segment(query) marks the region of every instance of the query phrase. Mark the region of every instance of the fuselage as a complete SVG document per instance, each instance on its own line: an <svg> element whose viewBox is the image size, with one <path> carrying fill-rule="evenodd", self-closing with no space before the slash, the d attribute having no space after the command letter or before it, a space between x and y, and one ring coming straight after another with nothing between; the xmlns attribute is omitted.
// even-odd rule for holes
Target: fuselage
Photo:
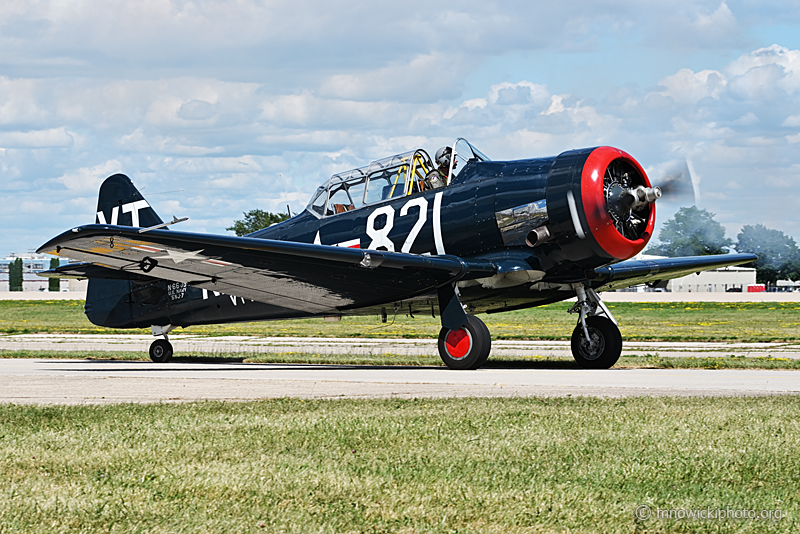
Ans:
<svg viewBox="0 0 800 534"><path fill-rule="evenodd" d="M613 165L626 165L625 173L640 173L639 182L649 186L644 170L628 155L615 149L604 147L566 152L554 157L507 161L469 161L449 185L370 203L361 207L347 206L340 212L316 212L310 207L291 219L256 232L247 237L419 254L452 255L467 259L483 259L501 266L495 277L458 283L461 299L471 312L500 311L538 305L569 298L558 286L584 280L588 270L631 257L644 247L652 231L654 212L651 205L642 216L644 221L633 236L606 212L609 185L603 178ZM125 297L120 295L121 281L92 281L86 313L95 324L119 327L141 327L156 324L187 325L303 317L309 316L229 295L220 295L175 282L131 280ZM438 314L436 297L434 293L360 309L341 310L341 314Z"/></svg>

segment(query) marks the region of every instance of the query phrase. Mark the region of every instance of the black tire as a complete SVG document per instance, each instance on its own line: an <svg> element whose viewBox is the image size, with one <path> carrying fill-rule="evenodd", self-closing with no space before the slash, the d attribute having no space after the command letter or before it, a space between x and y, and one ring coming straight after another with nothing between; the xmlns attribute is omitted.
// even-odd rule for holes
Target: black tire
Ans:
<svg viewBox="0 0 800 534"><path fill-rule="evenodd" d="M607 369L613 366L620 357L622 348L622 338L618 327L608 318L600 316L586 317L587 328L590 336L595 343L594 347L590 346L585 337L582 325L578 323L571 337L571 348L573 356L578 365L585 369Z"/></svg>
<svg viewBox="0 0 800 534"><path fill-rule="evenodd" d="M440 332L438 343L438 348L441 359L449 369L459 370L476 369L483 365L488 358L491 348L491 339L489 331L482 320L472 315L467 315L468 322L458 330L453 330L443 327Z"/></svg>
<svg viewBox="0 0 800 534"><path fill-rule="evenodd" d="M152 361L158 363L165 363L169 361L173 354L173 347L169 341L162 339L158 339L152 343L149 349L149 354Z"/></svg>
<svg viewBox="0 0 800 534"><path fill-rule="evenodd" d="M475 364L475 366L471 369L477 369L483 366L487 361L491 351L491 336L490 332L488 328L482 320L475 316L471 317L476 321L477 325L483 329L484 333L486 346L484 348L482 355Z"/></svg>

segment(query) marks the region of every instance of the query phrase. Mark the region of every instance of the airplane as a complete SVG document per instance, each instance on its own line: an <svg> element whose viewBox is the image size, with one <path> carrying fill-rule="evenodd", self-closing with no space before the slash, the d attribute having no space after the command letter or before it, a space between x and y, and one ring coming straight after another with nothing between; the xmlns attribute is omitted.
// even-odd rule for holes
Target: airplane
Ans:
<svg viewBox="0 0 800 534"><path fill-rule="evenodd" d="M752 253L643 260L632 259L649 243L655 223L655 202L661 195L636 159L620 149L604 146L567 151L555 156L494 162L462 137L432 156L421 147L333 176L316 190L304 211L289 219L242 237L176 231L168 227L185 219L162 220L125 174L108 176L100 188L95 223L73 227L42 245L37 252L64 256L79 261L41 273L49 277L89 279L85 312L91 323L110 328L150 328L155 338L148 353L154 362L168 362L174 353L168 335L175 327L232 322L371 314L383 322L397 313L440 317L438 352L445 365L454 370L477 369L485 363L491 351L491 333L477 314L516 310L577 298L569 312L578 315L571 341L572 355L581 368L608 369L619 359L623 343L617 321L599 297L600 292L646 283L651 285L699 271L754 261Z"/></svg>

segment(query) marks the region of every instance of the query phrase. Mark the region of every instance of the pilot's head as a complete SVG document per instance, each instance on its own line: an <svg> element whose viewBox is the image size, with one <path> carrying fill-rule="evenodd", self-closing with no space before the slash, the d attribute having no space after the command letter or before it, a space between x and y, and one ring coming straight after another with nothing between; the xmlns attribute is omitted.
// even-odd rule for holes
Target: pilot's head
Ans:
<svg viewBox="0 0 800 534"><path fill-rule="evenodd" d="M435 157L435 161L440 170L444 173L448 172L452 155L452 151L451 147L446 146L441 148L436 152ZM453 167L455 170L455 163Z"/></svg>

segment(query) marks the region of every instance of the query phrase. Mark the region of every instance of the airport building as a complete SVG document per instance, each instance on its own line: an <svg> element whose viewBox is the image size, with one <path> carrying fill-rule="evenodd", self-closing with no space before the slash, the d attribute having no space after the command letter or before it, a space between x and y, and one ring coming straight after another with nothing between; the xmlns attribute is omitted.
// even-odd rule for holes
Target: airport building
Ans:
<svg viewBox="0 0 800 534"><path fill-rule="evenodd" d="M40 254L31 253L27 254L12 254L4 259L0 259L0 291L9 291L9 271L11 263L15 262L18 257L22 260L23 268L23 292L31 292L48 291L49 285L49 279L36 275L38 273L49 269L52 256ZM60 282L60 291L85 291L85 284L78 281L63 279ZM68 263L68 260L61 259L59 263L63 264Z"/></svg>
<svg viewBox="0 0 800 534"><path fill-rule="evenodd" d="M756 286L756 269L752 268L736 266L730 266L722 268L704 271L668 281L666 289L671 292L747 292L749 286Z"/></svg>

